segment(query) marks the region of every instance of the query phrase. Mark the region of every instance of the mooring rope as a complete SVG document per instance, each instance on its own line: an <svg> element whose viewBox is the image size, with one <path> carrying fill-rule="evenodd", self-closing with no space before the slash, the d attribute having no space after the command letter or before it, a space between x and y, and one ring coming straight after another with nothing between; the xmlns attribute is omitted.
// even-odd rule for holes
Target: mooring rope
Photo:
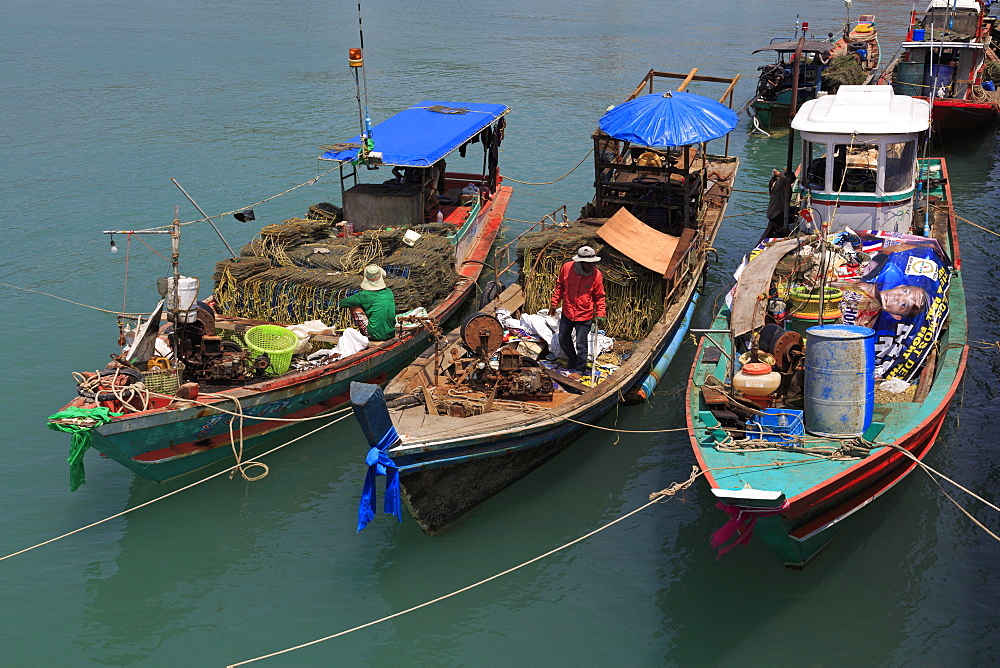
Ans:
<svg viewBox="0 0 1000 668"><path fill-rule="evenodd" d="M352 410L350 406L334 411L327 412L312 416L299 418L284 418L272 416L259 416L248 414L242 411L239 401L236 397L219 393L201 393L200 396L214 397L235 402L239 410L231 411L220 407L216 404L203 402L193 399L181 399L174 395L161 394L151 390L140 383L128 386L151 396L177 401L178 400L209 408L239 418L244 418L253 420L298 423L322 419Z"/></svg>
<svg viewBox="0 0 1000 668"><path fill-rule="evenodd" d="M947 499L977 526L994 539L1000 542L1000 537L988 528L953 498L944 488L935 476L939 477L995 511L1000 512L1000 507L988 501L934 469L922 461L909 451L901 446L889 443L876 442L874 445L888 446L904 454L917 464L935 484Z"/></svg>
<svg viewBox="0 0 1000 668"><path fill-rule="evenodd" d="M548 185L553 184L567 177L583 164L584 161L593 153L593 149L590 149L578 163L567 173L553 181L545 182L527 182L518 180L505 175L503 175L503 180L508 180L525 185Z"/></svg>
<svg viewBox="0 0 1000 668"><path fill-rule="evenodd" d="M148 316L148 313L123 313L119 311L100 308L81 303L62 297L41 291L22 287L6 283L0 283L0 286L7 287L18 290L39 294L57 299L76 305L106 313L119 316L134 317L139 317Z"/></svg>
<svg viewBox="0 0 1000 668"><path fill-rule="evenodd" d="M728 218L744 216L751 215L755 215L768 212L766 208L761 210L758 210L749 212L741 213L729 214L722 217L724 218Z"/></svg>
<svg viewBox="0 0 1000 668"><path fill-rule="evenodd" d="M233 466L178 489L167 493L161 496L113 515L34 545L0 557L0 562L60 540L120 517L194 487L215 478L238 469L240 464ZM302 439L312 435L329 426L350 417L350 413L337 418L311 431L256 456L249 462L242 464L257 463L252 461L266 456Z"/></svg>
<svg viewBox="0 0 1000 668"><path fill-rule="evenodd" d="M313 185L317 183L319 179L336 170L341 168L343 164L340 164L304 182L289 188L284 191L258 201L247 206L242 206L226 212L205 218L190 221L180 224L183 226L203 222L207 222L213 219L220 218L240 212L250 208L254 208L260 205L273 200L297 189L307 185ZM164 226L161 228L149 228L152 229L170 229L170 226Z"/></svg>
<svg viewBox="0 0 1000 668"><path fill-rule="evenodd" d="M605 427L598 425L582 422L566 416L556 416L558 418L584 426L600 430L621 433L647 434L658 433L668 433L673 432L688 431L688 427L650 430L630 430L615 428Z"/></svg>
<svg viewBox="0 0 1000 668"><path fill-rule="evenodd" d="M699 478L712 471L761 467L774 467L775 463L753 465L718 467L702 470L697 466L693 466L689 478L681 483L676 482L664 489L649 495L649 502L571 541L522 563L474 583L431 600L369 622L324 637L271 653L231 664L226 668L233 668L284 654L371 627L453 597L514 572L586 540L657 503L668 501L681 491L688 488Z"/></svg>
<svg viewBox="0 0 1000 668"><path fill-rule="evenodd" d="M1000 512L1000 507L983 498L941 473L937 471L918 458L911 452L901 446L892 443L874 442L873 445L890 447L902 453L912 460L928 473L939 477L995 511Z"/></svg>
<svg viewBox="0 0 1000 668"><path fill-rule="evenodd" d="M693 466L690 477L682 483L674 483L665 489L650 495L650 501L639 507L571 541L508 569L444 595L406 609L328 636L254 658L231 664L227 668L233 668L291 652L373 626L448 599L507 575L546 558L588 539L646 509L653 505L670 499L680 491L689 487L703 474L697 466Z"/></svg>
<svg viewBox="0 0 1000 668"><path fill-rule="evenodd" d="M956 219L971 225L996 236L1000 236L1000 233L996 232L962 217L957 215L952 212ZM932 208L939 209L944 209L944 207L937 207L932 205Z"/></svg>

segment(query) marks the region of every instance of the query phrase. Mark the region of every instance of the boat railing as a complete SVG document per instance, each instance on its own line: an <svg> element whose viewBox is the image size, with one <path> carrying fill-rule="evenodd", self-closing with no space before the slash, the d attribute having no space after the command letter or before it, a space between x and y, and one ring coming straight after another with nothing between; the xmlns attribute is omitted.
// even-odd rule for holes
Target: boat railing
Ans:
<svg viewBox="0 0 1000 668"><path fill-rule="evenodd" d="M569 223L567 206L563 205L551 213L544 216L538 221L531 224L508 242L494 250L494 275L497 281L502 276L511 273L512 268L518 264L516 257L516 244L528 233L553 227L565 226Z"/></svg>

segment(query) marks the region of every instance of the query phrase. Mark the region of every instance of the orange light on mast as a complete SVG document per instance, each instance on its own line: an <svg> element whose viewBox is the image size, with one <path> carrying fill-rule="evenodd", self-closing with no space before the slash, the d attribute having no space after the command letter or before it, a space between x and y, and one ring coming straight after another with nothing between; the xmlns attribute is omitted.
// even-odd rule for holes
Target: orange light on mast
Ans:
<svg viewBox="0 0 1000 668"><path fill-rule="evenodd" d="M349 63L350 67L362 67L363 65L362 48L349 48Z"/></svg>

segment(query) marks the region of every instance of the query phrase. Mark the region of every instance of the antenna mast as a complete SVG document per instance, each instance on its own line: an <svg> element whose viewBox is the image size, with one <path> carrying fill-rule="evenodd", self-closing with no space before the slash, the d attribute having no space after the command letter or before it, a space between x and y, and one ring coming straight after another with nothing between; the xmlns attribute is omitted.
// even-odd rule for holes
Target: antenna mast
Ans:
<svg viewBox="0 0 1000 668"><path fill-rule="evenodd" d="M361 146L359 150L357 161L365 164L368 169L377 169L380 161L377 156L372 156L374 145L373 135L367 95L367 81L364 69L363 52L364 48L361 4L360 0L358 1L358 11L360 48L349 48L349 65L353 69L356 83L356 96L358 101L359 117L359 123L361 127ZM364 101L362 105L362 86L364 90Z"/></svg>

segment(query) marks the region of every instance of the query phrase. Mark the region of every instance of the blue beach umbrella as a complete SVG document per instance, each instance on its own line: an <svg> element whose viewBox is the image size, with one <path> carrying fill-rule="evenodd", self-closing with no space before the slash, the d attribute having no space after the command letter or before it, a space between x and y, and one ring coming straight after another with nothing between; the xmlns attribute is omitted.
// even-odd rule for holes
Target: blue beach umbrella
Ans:
<svg viewBox="0 0 1000 668"><path fill-rule="evenodd" d="M674 147L700 143L724 136L736 126L739 117L733 110L710 98L693 93L681 92L668 92L648 94L614 107L601 118L599 126L602 131L614 138L647 147Z"/></svg>

